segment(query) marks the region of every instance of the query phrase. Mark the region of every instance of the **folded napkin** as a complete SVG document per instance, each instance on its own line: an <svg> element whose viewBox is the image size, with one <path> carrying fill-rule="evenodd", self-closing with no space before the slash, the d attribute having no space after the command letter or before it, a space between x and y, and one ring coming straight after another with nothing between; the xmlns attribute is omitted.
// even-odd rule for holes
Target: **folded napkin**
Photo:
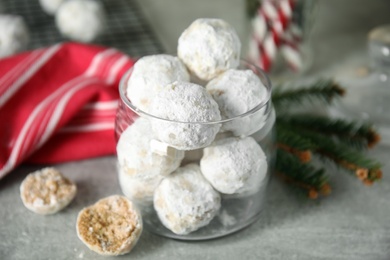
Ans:
<svg viewBox="0 0 390 260"><path fill-rule="evenodd" d="M119 81L124 72L133 65L133 61L126 55L114 49L76 43L64 43L45 48L36 50L0 60L0 179L21 163L25 161L32 163L55 163L88 158L115 153L114 120L119 97L118 88Z"/></svg>

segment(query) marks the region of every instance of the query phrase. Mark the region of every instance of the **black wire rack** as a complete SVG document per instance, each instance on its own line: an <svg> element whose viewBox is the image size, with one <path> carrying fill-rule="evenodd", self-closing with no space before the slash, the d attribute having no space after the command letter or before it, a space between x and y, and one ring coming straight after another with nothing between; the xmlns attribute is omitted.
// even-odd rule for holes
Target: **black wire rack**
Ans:
<svg viewBox="0 0 390 260"><path fill-rule="evenodd" d="M152 30L137 3L133 0L103 0L102 3L106 12L107 18L107 26L105 32L97 39L91 43L116 48L133 57L138 57L153 54L163 53L164 49ZM56 26L54 17L43 12L38 0L0 0L4 13L20 15L24 18L29 29L30 33L30 41L28 49L33 49L42 47L69 40L61 36Z"/></svg>

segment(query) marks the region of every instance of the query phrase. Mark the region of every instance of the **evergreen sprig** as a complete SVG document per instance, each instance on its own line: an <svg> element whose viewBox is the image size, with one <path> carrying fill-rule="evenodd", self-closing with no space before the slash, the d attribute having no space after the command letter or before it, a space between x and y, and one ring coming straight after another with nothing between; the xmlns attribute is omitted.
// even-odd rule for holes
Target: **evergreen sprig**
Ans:
<svg viewBox="0 0 390 260"><path fill-rule="evenodd" d="M277 143L277 174L282 179L300 188L308 191L309 197L316 198L320 194L328 194L330 190L327 176L323 168L318 169L312 165L312 155L327 159L341 168L353 173L364 183L369 185L382 177L381 166L376 160L369 158L360 149L370 148L379 142L380 137L370 124L361 124L357 122L330 118L326 116L303 113L292 112L288 108L292 105L302 105L323 103L329 106L334 98L342 96L345 91L337 84L330 80L322 80L315 83L310 87L307 86L288 90L281 88L277 88L272 97L278 115L276 121Z"/></svg>
<svg viewBox="0 0 390 260"><path fill-rule="evenodd" d="M298 157L300 161L305 163L310 161L312 156L312 151L317 146L313 142L302 136L294 131L292 131L286 127L282 127L279 123L276 126L276 133L278 141L278 148L291 153Z"/></svg>
<svg viewBox="0 0 390 260"><path fill-rule="evenodd" d="M334 135L340 142L344 142L346 145L351 146L355 148L359 148L372 147L378 143L381 137L373 130L373 125L365 123L351 122L340 119L335 119L324 116L307 114L299 114L297 115L282 116L279 120L280 123L288 124L294 127L300 127L325 134L330 135Z"/></svg>
<svg viewBox="0 0 390 260"><path fill-rule="evenodd" d="M281 112L287 109L292 105L302 105L307 103L311 103L316 104L319 102L329 105L335 98L343 96L345 92L338 84L331 80L327 80L321 79L314 83L310 86L306 86L294 89L286 89L283 87L276 88L273 93L272 98L273 103L276 109Z"/></svg>
<svg viewBox="0 0 390 260"><path fill-rule="evenodd" d="M298 158L290 153L283 150L282 148L277 151L277 157L276 172L278 176L283 180L295 186L308 191L309 198L317 198L320 193L326 195L330 193L330 187L328 183L328 176L326 176L324 168L316 168L312 165L301 162Z"/></svg>

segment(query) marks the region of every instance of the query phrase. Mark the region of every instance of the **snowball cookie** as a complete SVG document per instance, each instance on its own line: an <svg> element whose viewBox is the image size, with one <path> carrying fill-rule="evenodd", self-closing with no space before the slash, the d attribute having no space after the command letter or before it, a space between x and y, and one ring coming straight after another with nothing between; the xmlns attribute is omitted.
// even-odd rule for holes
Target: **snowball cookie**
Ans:
<svg viewBox="0 0 390 260"><path fill-rule="evenodd" d="M153 131L151 131L151 125L149 120L140 117L121 134L116 148L119 165L125 169L126 173L132 177L141 180L145 180L153 179L160 176L166 176L178 168L184 156L184 151L180 151L175 149L175 153L167 155L163 155L153 152L150 146L150 144L154 137Z"/></svg>
<svg viewBox="0 0 390 260"><path fill-rule="evenodd" d="M173 173L162 181L155 192L154 199L154 207L163 225L175 233L181 235L187 234L200 228L207 225L214 217L219 210L221 204L221 200L220 196L206 180L201 174L199 166L195 164L189 164L178 169Z"/></svg>
<svg viewBox="0 0 390 260"><path fill-rule="evenodd" d="M143 57L136 62L133 67L132 73L127 85L127 96L132 103L137 107L146 112L150 111L149 107L152 98L165 86L175 81L189 81L190 79L189 74L183 63L176 57L163 54L158 55L152 55Z"/></svg>
<svg viewBox="0 0 390 260"><path fill-rule="evenodd" d="M67 206L72 201L76 194L77 188L75 184L64 176L56 168L45 168L30 174L25 178L20 187L20 192L23 203L28 209L36 213L45 215L48 214L54 214Z"/></svg>
<svg viewBox="0 0 390 260"><path fill-rule="evenodd" d="M50 15L54 15L59 8L62 3L67 0L39 0L40 4L42 8L46 13Z"/></svg>
<svg viewBox="0 0 390 260"><path fill-rule="evenodd" d="M249 111L254 108L262 102L264 102L269 98L267 90L265 86L254 72L250 70L242 70L230 69L212 80L207 84L206 89L218 104L221 113L222 119L226 119L241 115ZM223 124L221 129L227 131L232 131L234 135L239 136L253 133L260 129L266 122L265 108L262 108L252 115L237 119Z"/></svg>
<svg viewBox="0 0 390 260"><path fill-rule="evenodd" d="M262 149L252 137L240 138L233 137L217 141L211 146L204 149L204 155L200 162L200 167L204 176L218 192L227 194L242 193L246 193L251 194L256 192L262 181L266 176L268 167L266 157Z"/></svg>
<svg viewBox="0 0 390 260"><path fill-rule="evenodd" d="M98 1L90 0L70 0L63 3L58 10L55 17L57 26L61 34L64 36L77 41L86 42L91 42L103 31L105 22L105 13L102 5Z"/></svg>
<svg viewBox="0 0 390 260"><path fill-rule="evenodd" d="M118 165L118 173L119 183L122 191L125 196L130 199L140 207L140 208L145 207L152 205L154 192L157 187L161 181L165 177L162 175L158 175L153 178L144 179L144 180L138 178L134 178L125 168Z"/></svg>
<svg viewBox="0 0 390 260"><path fill-rule="evenodd" d="M0 58L12 55L16 53L25 49L29 41L29 32L27 27L24 21L23 17L19 16L13 15L0 14Z"/></svg>
<svg viewBox="0 0 390 260"><path fill-rule="evenodd" d="M238 35L232 27L226 22L220 19L197 19L182 33L178 41L178 56L186 65L192 74L196 75L200 79L208 81L224 71L231 68L237 68L239 64L241 45Z"/></svg>
<svg viewBox="0 0 390 260"><path fill-rule="evenodd" d="M217 121L221 119L217 103L212 98L202 86L193 83L185 82L174 82L159 92L153 100L151 107L151 114L161 118L182 122L192 122L196 124L179 123L153 119L151 123L158 140L167 144L180 150L191 150L203 147L210 144L214 139L220 128L220 124L198 124L195 122L206 122Z"/></svg>
<svg viewBox="0 0 390 260"><path fill-rule="evenodd" d="M136 244L143 230L143 225L141 215L139 211L133 203L125 197L117 195L114 195L100 200L93 205L85 208L79 212L76 227L78 237L88 248L97 253L103 255L109 255L114 256L129 253Z"/></svg>

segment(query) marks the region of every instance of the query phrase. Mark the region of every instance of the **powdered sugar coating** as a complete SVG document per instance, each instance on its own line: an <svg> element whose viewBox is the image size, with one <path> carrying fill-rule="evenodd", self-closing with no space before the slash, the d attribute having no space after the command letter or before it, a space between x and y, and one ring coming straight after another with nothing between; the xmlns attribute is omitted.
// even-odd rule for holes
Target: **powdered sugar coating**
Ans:
<svg viewBox="0 0 390 260"><path fill-rule="evenodd" d="M196 124L196 122L206 122L217 121L221 119L217 103L212 98L202 86L188 82L174 82L159 92L153 100L151 107L151 114L161 118L182 122L193 122L192 124L172 122L157 119L153 119L151 123L158 140L166 143L180 150L191 150L203 147L209 145L214 139L220 128L220 124Z"/></svg>
<svg viewBox="0 0 390 260"><path fill-rule="evenodd" d="M76 185L71 181L55 168L44 168L28 175L23 181L20 187L20 192L23 204L30 210L36 213L45 215L56 213L67 206L75 197L77 190Z"/></svg>
<svg viewBox="0 0 390 260"><path fill-rule="evenodd" d="M62 3L67 0L39 0L39 2L42 8L46 13L50 15L54 15L59 8Z"/></svg>
<svg viewBox="0 0 390 260"><path fill-rule="evenodd" d="M189 81L189 74L183 63L176 57L169 55L162 54L158 55L152 55L143 57L134 64L132 72L128 82L126 95L133 104L140 109L146 112L150 111L149 107L152 99L163 87L175 81Z"/></svg>
<svg viewBox="0 0 390 260"><path fill-rule="evenodd" d="M192 73L201 79L208 81L224 71L231 68L238 68L241 48L241 43L237 34L233 28L226 22L220 19L206 19L204 18L195 20L181 35L178 42L178 56L186 65L191 72Z"/></svg>
<svg viewBox="0 0 390 260"><path fill-rule="evenodd" d="M154 199L154 207L163 225L175 233L183 235L194 231L206 225L212 220L219 210L221 201L220 196L204 178L201 173L198 165L194 164L189 164L178 169L173 173L162 181L155 192Z"/></svg>
<svg viewBox="0 0 390 260"><path fill-rule="evenodd" d="M268 167L266 156L258 143L251 137L240 138L234 137L218 140L211 146L204 149L204 155L200 162L200 167L204 176L211 184L215 189L222 193L228 194L243 193L251 194L256 192L266 176Z"/></svg>
<svg viewBox="0 0 390 260"><path fill-rule="evenodd" d="M29 39L29 32L27 27L22 16L0 14L0 58L15 54L16 53L25 49L27 46Z"/></svg>
<svg viewBox="0 0 390 260"><path fill-rule="evenodd" d="M152 178L147 178L141 179L132 177L132 175L127 173L125 168L118 166L118 177L120 186L123 193L126 197L130 199L140 207L148 206L152 204L154 192L157 187L164 177L163 175L157 175Z"/></svg>
<svg viewBox="0 0 390 260"><path fill-rule="evenodd" d="M139 118L131 125L121 134L116 147L119 166L123 169L126 174L130 178L136 179L145 183L151 183L169 174L179 167L180 163L184 156L184 151L179 151L173 156L166 156L151 152L150 143L154 137L149 120L144 118Z"/></svg>
<svg viewBox="0 0 390 260"><path fill-rule="evenodd" d="M219 106L222 118L226 119L241 115L251 110L261 103L266 101L268 97L267 89L255 73L251 70L242 70L230 69L212 80L207 84L206 89L212 96ZM249 135L255 132L265 124L266 118L265 108L261 108L252 115L243 117L223 124L222 129L226 131L232 131L236 136Z"/></svg>
<svg viewBox="0 0 390 260"><path fill-rule="evenodd" d="M90 0L69 0L71 1L66 1L61 5L56 13L55 17L57 26L62 35L71 39L83 42L90 42L94 40L104 30L105 18L105 13L102 5L98 1Z"/></svg>

